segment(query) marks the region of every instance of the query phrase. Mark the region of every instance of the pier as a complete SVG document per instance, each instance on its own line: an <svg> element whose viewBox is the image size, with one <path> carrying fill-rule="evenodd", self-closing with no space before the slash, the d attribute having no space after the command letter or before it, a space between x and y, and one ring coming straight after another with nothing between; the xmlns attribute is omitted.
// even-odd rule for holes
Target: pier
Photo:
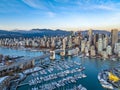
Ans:
<svg viewBox="0 0 120 90"><path fill-rule="evenodd" d="M85 73L84 75L85 66L84 68L81 63L74 61L59 61L61 62L54 61L53 63L52 61L52 66L48 67L50 68L45 69L41 69L40 71L33 73L29 76L28 75L29 79L31 76L31 79L27 80L28 83L26 83L26 81L21 83L18 85L18 89L19 88L26 86L27 87L28 85L28 87L32 86L33 87L37 85L38 86L39 84L38 90L42 90L44 89L49 90L49 89L51 90L58 89L58 88L72 84L78 83L78 79L79 80L83 78L86 78L87 77ZM47 82L49 83L46 83Z"/></svg>
<svg viewBox="0 0 120 90"><path fill-rule="evenodd" d="M28 83L22 83L24 84L19 84L17 87L28 85L30 84Z"/></svg>

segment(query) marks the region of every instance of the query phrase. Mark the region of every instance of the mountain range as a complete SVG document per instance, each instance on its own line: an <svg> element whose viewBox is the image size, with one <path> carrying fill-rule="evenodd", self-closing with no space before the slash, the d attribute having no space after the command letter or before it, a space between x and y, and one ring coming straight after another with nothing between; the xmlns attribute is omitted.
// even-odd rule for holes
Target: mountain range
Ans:
<svg viewBox="0 0 120 90"><path fill-rule="evenodd" d="M58 30L44 29L33 29L28 31L26 30L14 30L12 31L0 30L0 38L12 38L17 37L15 38L23 37L28 38L37 37L50 36L65 36L70 34L70 32L68 31L57 29Z"/></svg>
<svg viewBox="0 0 120 90"><path fill-rule="evenodd" d="M11 30L13 31L0 30L0 38L17 38L22 37L29 38L38 37L49 36L47 37L56 36L64 36L72 34L71 33L71 31L62 30L58 29L57 30L47 29L33 29L28 31L26 30ZM93 30L94 33L109 34L111 33L109 31L101 30ZM83 34L87 34L87 30L83 31L80 32ZM120 31L119 34L120 36Z"/></svg>

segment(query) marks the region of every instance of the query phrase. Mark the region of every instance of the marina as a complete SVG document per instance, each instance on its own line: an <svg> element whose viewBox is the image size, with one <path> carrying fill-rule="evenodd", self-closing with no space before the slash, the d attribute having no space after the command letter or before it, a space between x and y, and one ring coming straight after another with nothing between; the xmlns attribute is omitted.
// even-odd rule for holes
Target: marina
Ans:
<svg viewBox="0 0 120 90"><path fill-rule="evenodd" d="M120 89L120 66L116 67L110 69L104 70L98 74L98 79L103 87L107 89L116 90Z"/></svg>
<svg viewBox="0 0 120 90"><path fill-rule="evenodd" d="M86 78L87 76L83 73L85 69L85 67L83 67L80 63L71 61L69 62L64 61L64 64L63 61L57 61L52 63L51 64L48 68L40 70L39 72L33 73L31 75L32 79L27 82L29 83L21 83L18 88L23 86L28 85L31 87L38 85L38 87L36 87L39 90L39 89L42 90L50 90L57 89L61 87L65 87L63 86L68 85L72 83L74 84L76 83L78 79ZM33 88L31 89L33 90L35 89L35 87ZM83 89L78 89L81 90Z"/></svg>
<svg viewBox="0 0 120 90"><path fill-rule="evenodd" d="M100 90L105 90L101 85L98 79L97 79L99 71L100 73L102 69L103 70L114 67L118 65L119 65L120 61L102 60L98 58L84 58L77 56L73 57L71 56L67 56L63 58L60 57L62 56L56 55L56 60L49 61L49 59L46 59L45 62L46 64L42 66L41 64L40 66L40 60L36 61L36 67L39 67L39 71L33 73L28 75L18 86L17 90L40 90L41 87L45 85L51 86L52 83L49 82L53 82L54 85L55 83L54 81L62 83L60 82L64 79L62 78L69 79L66 77L74 77L78 75L81 75L80 72L78 73L70 74L75 70L80 70L81 67L85 67L85 70L83 70L83 74L84 74L88 77L82 78L75 79L76 82L73 81L75 80L69 81L63 82L65 83L60 85L62 86L56 85L60 87L58 88L55 86L50 88L55 88L55 90L72 90L76 88L80 85L81 85L87 89L88 90L95 90L93 89ZM18 56L21 55L20 53L22 53L22 56L25 56L32 55L31 57L35 56L39 56L42 55L42 52L38 52L24 51L11 49L3 48L1 46L0 51L1 53L7 55L14 55L11 52L13 51L17 57ZM47 74L47 76L51 74L52 75L59 72L60 73L65 71L68 71L66 72L73 71L67 76L61 77L54 79L49 80L47 84L45 80L43 83L40 83L40 76L45 77ZM34 85L29 85L29 81L30 83L32 79L33 80L36 81ZM27 73L29 72L29 68L28 71L27 71L23 73ZM36 78L38 77L39 79ZM6 52L8 53L5 53Z"/></svg>
<svg viewBox="0 0 120 90"><path fill-rule="evenodd" d="M120 0L10 0L1 0L0 5L0 16L1 20L0 29L0 90L120 90L120 16Z"/></svg>

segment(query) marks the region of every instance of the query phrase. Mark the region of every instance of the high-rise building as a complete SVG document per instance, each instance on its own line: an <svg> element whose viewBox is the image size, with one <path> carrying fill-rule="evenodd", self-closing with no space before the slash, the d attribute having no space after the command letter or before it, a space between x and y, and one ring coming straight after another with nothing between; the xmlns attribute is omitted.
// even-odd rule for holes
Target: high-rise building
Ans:
<svg viewBox="0 0 120 90"><path fill-rule="evenodd" d="M89 56L89 51L87 46L85 46L85 55L88 56Z"/></svg>
<svg viewBox="0 0 120 90"><path fill-rule="evenodd" d="M82 40L81 43L81 52L84 52L85 48L85 42L86 44L85 40Z"/></svg>
<svg viewBox="0 0 120 90"><path fill-rule="evenodd" d="M99 38L98 43L98 53L100 54L103 49L103 42L102 38Z"/></svg>
<svg viewBox="0 0 120 90"><path fill-rule="evenodd" d="M106 35L103 39L103 49L107 49L106 48L108 44L108 37Z"/></svg>
<svg viewBox="0 0 120 90"><path fill-rule="evenodd" d="M92 36L92 29L88 30L88 35L91 36Z"/></svg>
<svg viewBox="0 0 120 90"><path fill-rule="evenodd" d="M111 36L112 40L112 48L114 48L115 43L119 42L118 41L118 30L116 29L112 29L111 34L112 38Z"/></svg>
<svg viewBox="0 0 120 90"><path fill-rule="evenodd" d="M66 38L63 38L62 43L62 50L64 51L60 52L61 57L62 56L66 56L65 55L66 43Z"/></svg>
<svg viewBox="0 0 120 90"><path fill-rule="evenodd" d="M89 51L90 49L90 42L88 41L87 40L86 45L88 49Z"/></svg>
<svg viewBox="0 0 120 90"><path fill-rule="evenodd" d="M42 38L41 40L40 47L43 48L45 47L45 42Z"/></svg>
<svg viewBox="0 0 120 90"><path fill-rule="evenodd" d="M62 48L65 49L66 49L66 39L64 38L62 42L63 42L63 44Z"/></svg>
<svg viewBox="0 0 120 90"><path fill-rule="evenodd" d="M72 48L72 38L69 38L68 43L68 48Z"/></svg>
<svg viewBox="0 0 120 90"><path fill-rule="evenodd" d="M56 45L55 42L54 38L51 42L51 47L54 48L55 48Z"/></svg>
<svg viewBox="0 0 120 90"><path fill-rule="evenodd" d="M118 53L118 57L120 58L120 50Z"/></svg>
<svg viewBox="0 0 120 90"><path fill-rule="evenodd" d="M108 55L106 51L102 51L101 54L104 59L108 58Z"/></svg>
<svg viewBox="0 0 120 90"><path fill-rule="evenodd" d="M97 42L98 44L99 34L95 34L93 40L94 43L92 44L96 46L94 47L97 48L98 47Z"/></svg>
<svg viewBox="0 0 120 90"><path fill-rule="evenodd" d="M99 34L95 34L94 40L96 44L97 41L98 43L99 35Z"/></svg>
<svg viewBox="0 0 120 90"><path fill-rule="evenodd" d="M90 54L91 56L95 56L96 54L95 50L95 46L93 44L90 48Z"/></svg>
<svg viewBox="0 0 120 90"><path fill-rule="evenodd" d="M114 49L114 53L118 54L118 53L120 50L120 43L115 43Z"/></svg>
<svg viewBox="0 0 120 90"><path fill-rule="evenodd" d="M76 46L79 46L80 44L80 39L77 35L77 38L76 36L74 41Z"/></svg>
<svg viewBox="0 0 120 90"><path fill-rule="evenodd" d="M49 48L50 48L50 42L48 40L46 43L46 47Z"/></svg>
<svg viewBox="0 0 120 90"><path fill-rule="evenodd" d="M106 51L108 55L112 55L112 48L109 44L106 49Z"/></svg>
<svg viewBox="0 0 120 90"><path fill-rule="evenodd" d="M89 30L88 31L89 41L91 45L92 37L92 29L91 29Z"/></svg>

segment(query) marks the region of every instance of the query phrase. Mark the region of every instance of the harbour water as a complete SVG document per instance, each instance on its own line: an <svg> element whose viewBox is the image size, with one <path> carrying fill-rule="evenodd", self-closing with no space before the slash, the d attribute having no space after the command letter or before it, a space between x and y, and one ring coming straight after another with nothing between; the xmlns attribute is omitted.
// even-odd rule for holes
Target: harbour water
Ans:
<svg viewBox="0 0 120 90"><path fill-rule="evenodd" d="M99 82L97 78L98 74L101 70L106 69L113 67L114 67L120 64L120 61L103 60L97 59L81 58L77 57L79 56L69 57L65 57L64 60L62 59L61 58L59 55L57 55L56 60L52 62L51 63L55 62L55 61L68 62L72 62L70 61L81 63L85 68L84 73L88 76L85 78L81 79L76 82L76 85L79 85L80 84L86 88L88 89L86 90L106 90L104 89L103 89ZM6 55L22 56L31 56L29 57L39 56L43 54L42 52L36 52L21 50L16 50L5 48L0 48L0 53ZM26 85L24 86L18 87L17 90L32 90L33 86ZM70 88L74 86L74 84L67 84L69 85L65 85L64 88L57 88L57 90L65 90L66 86L67 88L70 87ZM32 75L29 75L25 80L20 83L24 83L23 84L25 83L32 79L33 79Z"/></svg>
<svg viewBox="0 0 120 90"><path fill-rule="evenodd" d="M21 56L30 57L39 56L43 54L42 52L37 52L28 50L18 49L14 49L2 47L0 47L0 54L14 56Z"/></svg>

